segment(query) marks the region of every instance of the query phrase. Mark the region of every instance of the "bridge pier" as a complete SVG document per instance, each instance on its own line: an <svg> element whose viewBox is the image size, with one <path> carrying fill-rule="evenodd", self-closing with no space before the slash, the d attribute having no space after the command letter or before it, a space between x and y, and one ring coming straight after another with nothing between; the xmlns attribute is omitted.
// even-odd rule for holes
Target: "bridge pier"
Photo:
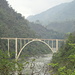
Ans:
<svg viewBox="0 0 75 75"><path fill-rule="evenodd" d="M10 42L8 38L8 56L10 57L9 46L10 43L9 42Z"/></svg>
<svg viewBox="0 0 75 75"><path fill-rule="evenodd" d="M52 41L52 51L53 49L53 39Z"/></svg>
<svg viewBox="0 0 75 75"><path fill-rule="evenodd" d="M17 37L15 40L15 59L17 62L17 55L18 53L17 48L18 50L17 45Z"/></svg>
<svg viewBox="0 0 75 75"><path fill-rule="evenodd" d="M17 72L18 67L17 63L18 59L17 60L18 50L18 39L16 37L15 42L15 61L16 61L15 65L16 71L15 70L15 75L18 75L18 70Z"/></svg>
<svg viewBox="0 0 75 75"><path fill-rule="evenodd" d="M22 39L20 39L20 50L22 47Z"/></svg>
<svg viewBox="0 0 75 75"><path fill-rule="evenodd" d="M58 39L56 39L56 51L58 51Z"/></svg>

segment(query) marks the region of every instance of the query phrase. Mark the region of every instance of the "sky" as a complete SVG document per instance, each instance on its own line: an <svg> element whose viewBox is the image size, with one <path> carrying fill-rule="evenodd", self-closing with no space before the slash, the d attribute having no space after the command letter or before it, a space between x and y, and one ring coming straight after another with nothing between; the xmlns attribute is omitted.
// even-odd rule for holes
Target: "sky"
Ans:
<svg viewBox="0 0 75 75"><path fill-rule="evenodd" d="M53 7L62 3L74 1L72 0L7 0L10 6L14 9L16 10L14 11L18 11L17 12L22 14L23 16L28 17L28 16L38 14L42 12L47 10L48 9Z"/></svg>

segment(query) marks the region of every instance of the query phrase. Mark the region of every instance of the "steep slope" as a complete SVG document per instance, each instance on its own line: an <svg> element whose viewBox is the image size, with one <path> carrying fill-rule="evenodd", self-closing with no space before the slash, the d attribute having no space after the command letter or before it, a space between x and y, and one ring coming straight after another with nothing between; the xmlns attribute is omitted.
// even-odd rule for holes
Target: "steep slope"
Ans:
<svg viewBox="0 0 75 75"><path fill-rule="evenodd" d="M8 1L2 0L0 0L0 37L35 37L35 35L33 31L31 31L28 25L28 21L22 17L22 15L16 12L10 7L9 6L7 2Z"/></svg>

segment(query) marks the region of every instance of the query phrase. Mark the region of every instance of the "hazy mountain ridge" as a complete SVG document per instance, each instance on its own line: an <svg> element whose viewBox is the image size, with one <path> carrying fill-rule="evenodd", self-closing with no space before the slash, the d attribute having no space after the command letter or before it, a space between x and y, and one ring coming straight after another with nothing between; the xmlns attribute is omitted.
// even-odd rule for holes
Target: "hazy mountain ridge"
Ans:
<svg viewBox="0 0 75 75"><path fill-rule="evenodd" d="M49 9L48 10L36 15L30 16L26 18L30 21L34 21L34 23L37 19L38 20L42 22L44 22L46 19L46 21L50 19L49 18L52 18L49 20L53 20L51 19L54 18L57 13L58 15L58 11L59 12L68 4L67 3L63 4L62 4ZM60 8L61 8L61 9L60 10Z"/></svg>
<svg viewBox="0 0 75 75"><path fill-rule="evenodd" d="M63 3L54 7L49 9L46 11L36 15L28 17L27 19L30 21L34 21L35 23L36 20L40 20L42 22L46 21L45 22L47 25L48 21L50 23L51 22L58 21L56 22L62 21L75 19L74 17L75 13L75 1L74 1L67 3ZM47 22L47 23L46 23L46 22Z"/></svg>
<svg viewBox="0 0 75 75"><path fill-rule="evenodd" d="M51 29L55 31L59 31L67 33L67 32L71 32L75 31L75 0L74 1L66 3L63 3L54 7L49 9L46 11L41 13L27 18L29 21L34 21L34 23L37 19L38 20L45 26L49 29Z"/></svg>
<svg viewBox="0 0 75 75"><path fill-rule="evenodd" d="M75 31L75 21L66 21L62 22L53 22L47 25L46 28L48 29L52 29L59 32L60 31L61 32L68 33L66 32L71 32Z"/></svg>
<svg viewBox="0 0 75 75"><path fill-rule="evenodd" d="M31 22L29 25L31 29L37 33L38 36L39 34L41 38L48 39L60 39L64 38L64 33L62 33L55 31L51 29L48 29L40 24L35 23Z"/></svg>

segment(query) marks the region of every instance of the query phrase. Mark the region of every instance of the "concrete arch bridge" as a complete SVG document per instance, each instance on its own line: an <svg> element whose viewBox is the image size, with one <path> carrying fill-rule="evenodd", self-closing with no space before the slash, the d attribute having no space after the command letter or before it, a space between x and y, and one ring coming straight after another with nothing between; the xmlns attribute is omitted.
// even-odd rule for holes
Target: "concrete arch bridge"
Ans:
<svg viewBox="0 0 75 75"><path fill-rule="evenodd" d="M13 40L15 41L14 45L15 43L15 58L17 61L21 53L25 47L33 42L37 42L35 41L41 42L46 45L48 46L48 47L53 53L58 51L58 50L60 43L60 42L64 42L66 40L62 39L45 39L31 38L0 38L2 40L7 40L8 50L8 54L10 57L10 52L9 54L10 48L10 41ZM18 53L18 50L18 42L20 45L20 49Z"/></svg>

